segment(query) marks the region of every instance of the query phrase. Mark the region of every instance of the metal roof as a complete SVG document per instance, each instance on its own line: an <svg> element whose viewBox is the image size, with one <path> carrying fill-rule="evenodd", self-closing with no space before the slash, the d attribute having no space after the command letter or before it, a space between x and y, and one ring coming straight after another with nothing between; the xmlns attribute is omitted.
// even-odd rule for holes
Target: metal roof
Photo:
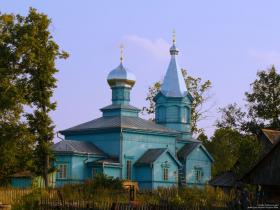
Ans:
<svg viewBox="0 0 280 210"><path fill-rule="evenodd" d="M188 143L181 148L178 152L178 154L177 152L178 158L184 158L188 156L196 147L200 145L200 143L198 142L194 142L192 143Z"/></svg>
<svg viewBox="0 0 280 210"><path fill-rule="evenodd" d="M36 175L32 172L28 171L21 171L23 172L19 172L12 175L9 177L17 178L21 178L25 177L30 178L34 177Z"/></svg>
<svg viewBox="0 0 280 210"><path fill-rule="evenodd" d="M93 120L73 127L59 132L62 134L65 134L73 132L91 131L96 130L115 128L126 128L142 130L149 131L164 132L173 133L177 133L176 131L168 129L168 128L157 124L152 121L142 119L138 117L118 116L108 116L104 117L101 117Z"/></svg>
<svg viewBox="0 0 280 210"><path fill-rule="evenodd" d="M166 148L157 148L155 149L149 149L136 161L135 165L148 165L152 163L156 160L158 160L156 159L168 149Z"/></svg>
<svg viewBox="0 0 280 210"><path fill-rule="evenodd" d="M201 143L201 141L192 137L188 138L178 138L175 140L179 141L188 142L192 142Z"/></svg>
<svg viewBox="0 0 280 210"><path fill-rule="evenodd" d="M231 187L235 186L237 179L237 178L234 172L230 171L223 173L217 176L213 179L209 181L209 183L211 186L220 187Z"/></svg>
<svg viewBox="0 0 280 210"><path fill-rule="evenodd" d="M188 94L187 91L186 85L181 69L178 65L176 59L176 55L177 55L179 51L176 47L174 43L173 45L170 49L171 59L166 73L164 79L163 83L160 90L164 96L169 97L184 97Z"/></svg>
<svg viewBox="0 0 280 210"><path fill-rule="evenodd" d="M135 162L135 166L148 165L152 164L154 162L164 153L169 153L169 154L172 158L177 164L179 166L181 166L181 164L179 160L171 153L169 152L167 148L152 148L154 149L149 149Z"/></svg>
<svg viewBox="0 0 280 210"><path fill-rule="evenodd" d="M64 140L52 145L52 150L55 152L64 152L71 153L88 154L92 154L104 156L107 156L106 153L105 153L98 148L92 143L84 141L68 140Z"/></svg>
<svg viewBox="0 0 280 210"><path fill-rule="evenodd" d="M120 164L119 160L117 159L119 158L114 158L110 157L108 158L104 158L97 160L88 162L86 163L93 164Z"/></svg>
<svg viewBox="0 0 280 210"><path fill-rule="evenodd" d="M140 111L140 109L138 109L138 108L128 104L113 104L108 106L107 106L100 109L101 110L107 110L120 109L124 109L131 110Z"/></svg>
<svg viewBox="0 0 280 210"><path fill-rule="evenodd" d="M112 84L116 84L117 81L121 81L125 84L131 87L133 86L136 80L135 75L128 70L123 66L122 62L121 62L118 67L112 70L109 74L107 78L107 80L110 85Z"/></svg>

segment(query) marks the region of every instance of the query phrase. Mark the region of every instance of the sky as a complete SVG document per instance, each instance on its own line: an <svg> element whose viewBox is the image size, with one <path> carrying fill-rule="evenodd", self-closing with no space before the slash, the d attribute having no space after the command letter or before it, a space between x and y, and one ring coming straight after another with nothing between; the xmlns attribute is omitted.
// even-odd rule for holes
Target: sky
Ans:
<svg viewBox="0 0 280 210"><path fill-rule="evenodd" d="M181 68L187 69L190 75L211 81L213 86L210 93L212 99L204 106L211 109L207 114L208 118L200 122L200 125L210 137L215 129L214 123L219 116L218 109L230 103L245 104L244 91L250 91L250 85L256 78L257 71L267 69L273 64L278 68L280 67L280 12L280 0L210 0L152 0L144 0L138 1L124 0L112 1L104 0L100 1L86 0L81 1L59 0L38 1L32 0L0 0L0 13L28 14L29 7L35 8L40 12L47 14L52 20L50 30L59 46L71 55L67 60L60 60L56 62L59 72L56 76L58 81L53 100L57 101L57 110L51 114L57 131L100 117L101 113L99 109L111 103L111 91L106 80L107 74L119 64L120 50L119 45L124 44L124 65L136 75L136 83L131 93L131 104L140 108L147 105L145 98L149 87L155 82L163 79L170 59L169 50L172 40L172 31L176 29L177 46L180 50L178 61Z"/></svg>

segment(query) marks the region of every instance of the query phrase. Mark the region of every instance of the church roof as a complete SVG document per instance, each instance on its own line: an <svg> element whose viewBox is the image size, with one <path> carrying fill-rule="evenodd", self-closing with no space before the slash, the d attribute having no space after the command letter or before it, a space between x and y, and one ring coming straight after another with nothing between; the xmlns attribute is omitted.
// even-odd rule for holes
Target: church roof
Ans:
<svg viewBox="0 0 280 210"><path fill-rule="evenodd" d="M110 72L107 78L107 80L118 79L124 79L128 80L135 81L135 75L128 70L128 69L124 67L122 63L120 63L119 66Z"/></svg>
<svg viewBox="0 0 280 210"><path fill-rule="evenodd" d="M123 86L133 87L133 86L135 83L136 79L134 74L130 72L127 68L124 67L122 62L121 62L118 67L114 69L109 73L107 77L107 81L111 87L114 86Z"/></svg>
<svg viewBox="0 0 280 210"><path fill-rule="evenodd" d="M104 117L101 117L93 120L73 127L59 132L64 135L65 134L74 132L91 131L106 129L117 128L126 128L139 130L152 131L160 132L177 133L176 131L168 129L168 128L157 124L152 121L142 119L138 117L120 116L108 116Z"/></svg>
<svg viewBox="0 0 280 210"><path fill-rule="evenodd" d="M52 150L55 152L75 153L84 154L92 154L104 156L108 156L107 155L93 144L89 142L84 141L68 140L64 140L52 145Z"/></svg>
<svg viewBox="0 0 280 210"><path fill-rule="evenodd" d="M187 157L192 151L198 147L200 147L211 161L213 162L214 161L213 157L209 154L207 150L201 143L202 142L197 142L193 141L192 143L188 143L185 145L178 151L177 155L179 159L183 159Z"/></svg>
<svg viewBox="0 0 280 210"><path fill-rule="evenodd" d="M154 149L149 149L136 161L135 165L144 165L153 163L153 162L158 159L157 158L167 150L167 148L158 148Z"/></svg>
<svg viewBox="0 0 280 210"><path fill-rule="evenodd" d="M192 142L194 143L189 143L183 146L178 152L178 154L177 154L179 159L182 158L184 158L188 156L196 147L200 145L200 143L198 142Z"/></svg>
<svg viewBox="0 0 280 210"><path fill-rule="evenodd" d="M187 90L185 80L184 80L181 68L178 65L176 59L176 55L177 55L179 51L175 45L174 41L173 44L171 48L170 49L171 59L166 73L160 90L164 96L169 97L185 97L187 94Z"/></svg>
<svg viewBox="0 0 280 210"><path fill-rule="evenodd" d="M101 108L101 110L105 110L120 109L124 109L131 110L140 111L140 109L138 109L138 108L128 104L111 104L111 105Z"/></svg>
<svg viewBox="0 0 280 210"><path fill-rule="evenodd" d="M149 165L156 161L163 153L168 152L170 155L178 165L182 165L181 164L177 159L177 158L172 155L168 150L167 148L155 148L151 149L148 149L135 163L136 166L143 165Z"/></svg>

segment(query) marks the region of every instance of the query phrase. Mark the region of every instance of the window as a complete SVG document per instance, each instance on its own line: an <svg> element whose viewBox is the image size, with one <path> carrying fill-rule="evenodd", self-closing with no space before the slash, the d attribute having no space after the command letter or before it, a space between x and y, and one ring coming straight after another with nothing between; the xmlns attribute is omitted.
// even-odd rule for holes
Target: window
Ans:
<svg viewBox="0 0 280 210"><path fill-rule="evenodd" d="M187 123L187 107L182 107L181 109L181 113L182 123Z"/></svg>
<svg viewBox="0 0 280 210"><path fill-rule="evenodd" d="M178 181L178 172L176 171L174 171L173 175L176 182Z"/></svg>
<svg viewBox="0 0 280 210"><path fill-rule="evenodd" d="M163 168L163 180L166 181L168 180L168 168Z"/></svg>
<svg viewBox="0 0 280 210"><path fill-rule="evenodd" d="M132 168L132 161L131 160L127 160L127 166L126 164L127 174L127 179L130 180L131 180Z"/></svg>
<svg viewBox="0 0 280 210"><path fill-rule="evenodd" d="M164 122L165 120L166 108L163 106L159 106L156 114L157 120L159 122Z"/></svg>
<svg viewBox="0 0 280 210"><path fill-rule="evenodd" d="M59 164L58 167L58 178L61 179L66 179L67 177L67 164Z"/></svg>
<svg viewBox="0 0 280 210"><path fill-rule="evenodd" d="M196 167L195 170L195 178L196 182L201 182L203 177L203 172L202 168L198 167Z"/></svg>
<svg viewBox="0 0 280 210"><path fill-rule="evenodd" d="M186 116L186 123L190 123L191 119L191 109L189 107L185 107L186 109L186 114L185 112Z"/></svg>
<svg viewBox="0 0 280 210"><path fill-rule="evenodd" d="M180 120L179 117L179 107L177 106L169 106L167 109L166 114L166 118L168 122L178 122Z"/></svg>
<svg viewBox="0 0 280 210"><path fill-rule="evenodd" d="M92 168L92 178L94 178L97 174L97 169L96 168Z"/></svg>

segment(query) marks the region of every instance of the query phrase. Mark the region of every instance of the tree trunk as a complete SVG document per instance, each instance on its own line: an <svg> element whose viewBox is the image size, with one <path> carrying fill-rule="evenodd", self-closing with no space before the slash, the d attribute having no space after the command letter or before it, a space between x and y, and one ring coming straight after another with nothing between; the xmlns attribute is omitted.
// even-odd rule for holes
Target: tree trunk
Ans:
<svg viewBox="0 0 280 210"><path fill-rule="evenodd" d="M46 190L49 186L49 179L48 175L49 165L49 155L47 154L45 154L44 161L44 172L43 177L45 185Z"/></svg>

